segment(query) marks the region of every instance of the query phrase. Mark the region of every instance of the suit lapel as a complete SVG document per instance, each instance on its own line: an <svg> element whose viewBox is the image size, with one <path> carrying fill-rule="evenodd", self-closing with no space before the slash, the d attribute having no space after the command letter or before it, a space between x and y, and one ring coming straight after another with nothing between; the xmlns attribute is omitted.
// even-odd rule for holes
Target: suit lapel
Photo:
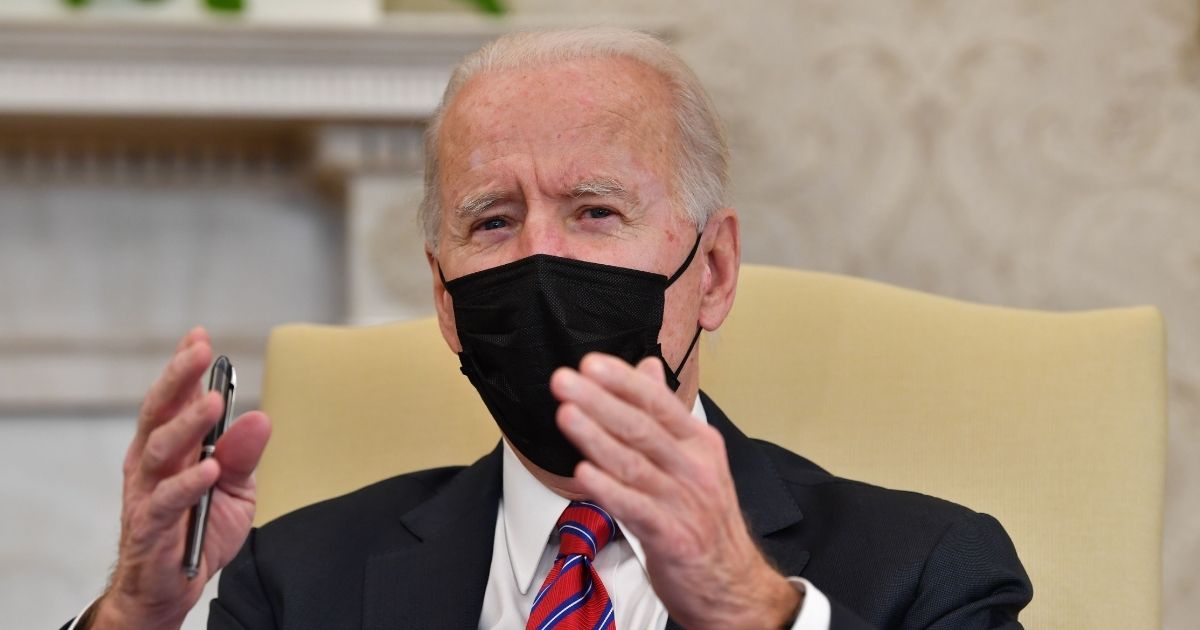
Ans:
<svg viewBox="0 0 1200 630"><path fill-rule="evenodd" d="M740 504L751 532L765 554L782 574L788 576L799 576L810 556L807 550L799 548L792 530L800 523L804 516L766 454L749 438L737 428L706 394L699 392L710 425L718 429L724 438L730 467ZM674 619L668 619L667 630L683 630Z"/></svg>
<svg viewBox="0 0 1200 630"><path fill-rule="evenodd" d="M397 524L399 540L383 546L367 560L364 590L364 627L368 630L388 630L423 627L467 630L477 628L490 566L498 502L501 490L501 456L498 448L457 475L437 494L403 516Z"/></svg>

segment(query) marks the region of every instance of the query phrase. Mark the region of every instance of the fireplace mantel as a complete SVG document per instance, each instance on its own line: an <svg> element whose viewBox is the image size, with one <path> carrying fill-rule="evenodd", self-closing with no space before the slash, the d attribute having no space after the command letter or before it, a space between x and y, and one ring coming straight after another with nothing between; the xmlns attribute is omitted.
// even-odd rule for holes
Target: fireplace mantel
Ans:
<svg viewBox="0 0 1200 630"><path fill-rule="evenodd" d="M507 28L504 23L461 19L396 19L379 26L278 26L239 24L32 21L0 22L0 115L73 116L126 116L330 120L422 120L431 114L455 62Z"/></svg>

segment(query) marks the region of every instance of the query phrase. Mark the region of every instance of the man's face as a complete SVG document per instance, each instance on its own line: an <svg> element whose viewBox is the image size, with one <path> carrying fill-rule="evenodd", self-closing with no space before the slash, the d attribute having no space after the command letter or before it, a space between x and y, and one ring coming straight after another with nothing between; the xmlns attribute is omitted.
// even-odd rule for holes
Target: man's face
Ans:
<svg viewBox="0 0 1200 630"><path fill-rule="evenodd" d="M442 209L438 250L433 256L448 280L536 254L547 254L671 275L684 260L696 237L695 226L682 215L674 188L676 133L668 94L657 72L633 60L615 58L584 60L485 74L472 79L457 95L446 112L438 143ZM699 258L667 292L661 341L668 362L680 361L696 329L702 263ZM434 268L438 312L444 335L454 351L461 351L454 328L451 297L440 288Z"/></svg>

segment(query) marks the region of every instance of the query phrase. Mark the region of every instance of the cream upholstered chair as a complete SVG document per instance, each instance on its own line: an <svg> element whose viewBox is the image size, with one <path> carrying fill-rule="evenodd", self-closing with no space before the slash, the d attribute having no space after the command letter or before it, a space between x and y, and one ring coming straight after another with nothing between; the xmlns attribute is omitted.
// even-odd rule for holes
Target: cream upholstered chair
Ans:
<svg viewBox="0 0 1200 630"><path fill-rule="evenodd" d="M1009 532L1033 580L1035 596L1023 619L1029 628L1152 628L1160 626L1160 559L1165 446L1165 365L1162 321L1155 308L1135 308L1073 313L1045 313L971 304L848 277L748 265L743 267L736 305L727 323L702 346L702 386L746 433L788 446L838 475L939 496L997 516ZM497 430L430 319L412 322L359 329L300 325L276 328L269 343L263 405L274 421L275 432L259 472L261 522L306 503L343 493L381 478L422 467L468 463L495 445Z"/></svg>

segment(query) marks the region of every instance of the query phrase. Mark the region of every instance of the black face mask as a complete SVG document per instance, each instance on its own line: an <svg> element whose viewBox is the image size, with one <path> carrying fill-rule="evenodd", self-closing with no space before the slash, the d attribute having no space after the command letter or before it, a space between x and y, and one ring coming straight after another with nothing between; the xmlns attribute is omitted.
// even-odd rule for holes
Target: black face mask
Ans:
<svg viewBox="0 0 1200 630"><path fill-rule="evenodd" d="M559 476L571 476L582 455L558 430L554 417L559 404L549 390L551 373L562 365L577 368L583 356L594 351L617 356L634 365L645 357L656 357L664 362L667 384L675 391L679 386L678 376L699 338L699 326L680 365L672 370L663 357L658 338L662 325L666 289L682 275L694 257L701 239L699 234L692 250L673 276L540 254L447 281L442 274L442 281L453 300L457 334L462 347L460 366L513 446L538 467Z"/></svg>

